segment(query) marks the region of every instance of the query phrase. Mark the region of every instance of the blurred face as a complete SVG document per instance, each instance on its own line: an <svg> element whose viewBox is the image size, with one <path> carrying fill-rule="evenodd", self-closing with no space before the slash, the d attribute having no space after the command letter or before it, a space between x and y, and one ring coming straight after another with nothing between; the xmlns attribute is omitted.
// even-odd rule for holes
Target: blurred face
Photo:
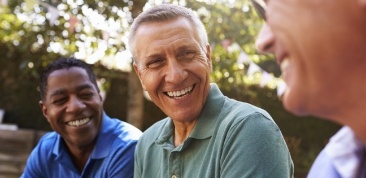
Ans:
<svg viewBox="0 0 366 178"><path fill-rule="evenodd" d="M263 52L274 53L277 61L281 67L283 77L287 85L287 90L284 95L283 101L286 108L290 111L296 114L301 115L313 114L319 116L328 116L343 105L341 101L345 98L344 92L349 90L350 85L346 82L351 80L349 75L355 68L355 63L359 62L364 59L359 57L360 51L365 51L365 29L363 20L362 9L358 7L355 0L346 1L344 0L267 0L266 15L266 23L261 30L256 43L259 50Z"/></svg>
<svg viewBox="0 0 366 178"><path fill-rule="evenodd" d="M202 109L207 97L210 87L209 77L211 69L210 50L209 46L202 48L200 45L200 41L190 22L184 18L178 18L173 20L162 22L149 23L141 25L138 29L135 38L136 44L137 58L134 65L134 69L138 75L143 87L149 94L154 103L166 114L175 121L182 122L191 122L197 119Z"/></svg>
<svg viewBox="0 0 366 178"><path fill-rule="evenodd" d="M57 70L51 73L48 78L48 85L44 101L40 101L40 105L44 115L51 126L65 141L69 147L93 147L95 138L101 125L102 112L102 100L97 90L89 78L85 70L78 67L72 67L69 69L65 69Z"/></svg>

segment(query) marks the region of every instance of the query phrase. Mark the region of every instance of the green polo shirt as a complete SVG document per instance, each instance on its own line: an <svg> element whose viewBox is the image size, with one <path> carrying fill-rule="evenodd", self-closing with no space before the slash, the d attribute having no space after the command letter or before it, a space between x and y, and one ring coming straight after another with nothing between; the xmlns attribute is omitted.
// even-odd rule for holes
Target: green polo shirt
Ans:
<svg viewBox="0 0 366 178"><path fill-rule="evenodd" d="M211 88L207 100L200 116L191 134L182 144L177 147L173 145L174 124L169 117L162 120L156 123L144 132L136 147L134 177L137 178L191 178L241 178L248 177L252 178L257 177L270 178L285 178L293 176L293 165L289 151L280 130L271 117L266 111L247 103L237 101L224 96L219 89L216 84L211 84Z"/></svg>

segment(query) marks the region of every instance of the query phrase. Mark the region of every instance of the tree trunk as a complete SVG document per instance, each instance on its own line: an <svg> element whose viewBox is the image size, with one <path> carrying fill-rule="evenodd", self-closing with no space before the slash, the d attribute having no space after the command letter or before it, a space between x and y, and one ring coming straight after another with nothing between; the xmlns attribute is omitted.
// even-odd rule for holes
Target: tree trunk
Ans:
<svg viewBox="0 0 366 178"><path fill-rule="evenodd" d="M129 75L128 82L128 101L127 110L128 108L127 115L127 122L135 126L140 129L143 129L143 120L144 102L143 91L138 77L136 73L132 70ZM148 0L141 0L139 1L133 1L134 4L130 10L133 18L136 18L139 13L143 11L142 10L147 1Z"/></svg>
<svg viewBox="0 0 366 178"><path fill-rule="evenodd" d="M134 71L129 72L128 83L128 103L127 108L128 106L127 117L127 122L135 126L140 129L144 128L143 127L143 119L144 101L143 92L139 79L137 75Z"/></svg>

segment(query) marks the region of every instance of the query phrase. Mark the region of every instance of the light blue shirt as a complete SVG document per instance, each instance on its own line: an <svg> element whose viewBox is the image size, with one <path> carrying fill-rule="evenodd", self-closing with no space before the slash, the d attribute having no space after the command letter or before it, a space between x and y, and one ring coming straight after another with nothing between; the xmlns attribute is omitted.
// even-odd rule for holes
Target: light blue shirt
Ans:
<svg viewBox="0 0 366 178"><path fill-rule="evenodd" d="M133 177L133 162L135 147L137 142L142 132L128 123L115 119L110 119L104 112L102 126L97 138L96 144L82 172L79 172L73 163L62 138L55 132L48 133L42 137L36 147L34 148L27 161L25 170L22 177L27 178L82 178L91 177L106 178L121 177L126 178Z"/></svg>
<svg viewBox="0 0 366 178"><path fill-rule="evenodd" d="M366 178L366 157L365 146L363 142L359 139L357 137L352 130L352 129L347 126L343 126L330 140L326 146L321 152L316 159L309 172L307 178L317 178L321 177L332 178Z"/></svg>
<svg viewBox="0 0 366 178"><path fill-rule="evenodd" d="M236 101L226 97L221 93L216 84L211 84L211 88L207 100L194 128L188 138L180 145L175 147L173 143L174 129L174 125L171 119L167 118L155 124L144 132L136 147L135 170L134 178L168 178L172 177L177 178L287 178L293 176L293 166L290 154L283 137L279 129L267 112L261 109L247 103Z"/></svg>

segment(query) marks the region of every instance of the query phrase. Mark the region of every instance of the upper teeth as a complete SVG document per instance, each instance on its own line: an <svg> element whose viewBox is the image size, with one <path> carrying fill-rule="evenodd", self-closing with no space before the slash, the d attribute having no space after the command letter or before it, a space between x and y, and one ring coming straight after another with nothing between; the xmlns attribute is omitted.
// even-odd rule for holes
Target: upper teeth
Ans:
<svg viewBox="0 0 366 178"><path fill-rule="evenodd" d="M71 121L67 123L68 125L77 127L85 124L89 121L90 121L90 118L86 118L79 120Z"/></svg>
<svg viewBox="0 0 366 178"><path fill-rule="evenodd" d="M191 86L182 90L178 91L167 92L168 96L173 97L179 97L184 95L188 93L192 90L193 87Z"/></svg>

